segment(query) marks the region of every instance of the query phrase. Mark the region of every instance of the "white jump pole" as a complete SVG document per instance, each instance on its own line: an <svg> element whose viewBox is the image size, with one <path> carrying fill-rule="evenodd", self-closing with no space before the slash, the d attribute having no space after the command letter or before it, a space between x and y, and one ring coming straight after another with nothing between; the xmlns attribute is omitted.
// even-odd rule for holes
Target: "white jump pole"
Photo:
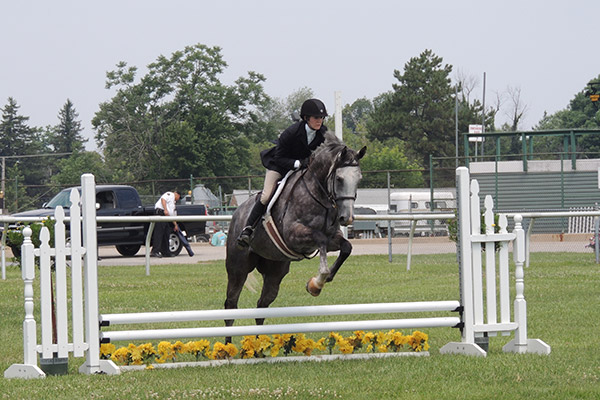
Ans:
<svg viewBox="0 0 600 400"><path fill-rule="evenodd" d="M438 318L426 318L387 320L351 321L344 321L313 323L304 323L242 326L195 328L117 331L101 332L101 341L122 341L167 339L225 336L265 335L274 334L319 332L392 329L447 327L457 327L460 323L460 317L440 317Z"/></svg>
<svg viewBox="0 0 600 400"><path fill-rule="evenodd" d="M105 326L122 324L173 322L198 321L234 319L269 318L341 315L422 312L449 311L458 311L460 305L459 301L430 301L426 302L384 303L362 304L351 304L265 308L210 310L163 312L132 313L114 314L104 314L100 316L100 323Z"/></svg>

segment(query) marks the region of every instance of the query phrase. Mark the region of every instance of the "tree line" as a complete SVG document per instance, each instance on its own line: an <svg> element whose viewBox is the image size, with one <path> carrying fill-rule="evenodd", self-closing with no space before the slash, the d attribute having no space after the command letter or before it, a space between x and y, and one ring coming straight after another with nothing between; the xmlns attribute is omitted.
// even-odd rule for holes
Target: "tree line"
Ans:
<svg viewBox="0 0 600 400"><path fill-rule="evenodd" d="M3 108L0 126L0 149L6 163L6 197L17 200L5 205L13 211L25 208L34 200L24 187L78 185L81 173L93 173L98 183L128 182L195 177L212 178L264 174L258 154L291 122L290 113L298 110L305 99L315 96L310 88L301 88L284 99L270 97L264 90L265 76L251 70L228 86L218 79L227 67L220 48L196 44L167 56L160 55L140 77L137 68L122 61L106 74L106 89L114 91L113 98L100 104L91 122L99 151L86 151L81 124L75 105L68 99L59 111L57 125L40 128L28 126L28 117L20 115L17 101L10 97ZM354 149L366 144L369 149L361 164L364 171L402 170L402 174L394 174L391 183L396 187L422 187L427 184L423 171L428 170L430 157L455 158L456 119L459 132L467 132L469 124L485 122L485 132L516 131L527 110L520 97L520 88L509 88L485 109L479 99L470 99L477 80L459 73L452 80L453 67L429 49L408 61L401 70L392 71L395 81L390 90L372 99L360 98L343 108L345 142ZM533 129L599 128L600 120L597 104L589 100L589 94L600 81L600 74L570 101L565 109L544 117ZM386 177L380 174L365 174L362 187L386 187ZM600 142L593 136L578 144L587 151L600 151ZM496 127L496 121L503 102L508 103L509 122ZM520 153L519 144L514 139L502 143L504 153ZM540 143L544 151L553 151L561 146L554 137ZM227 192L239 186L231 178L222 178L218 182ZM333 130L334 119L325 122ZM463 154L461 139L458 154Z"/></svg>

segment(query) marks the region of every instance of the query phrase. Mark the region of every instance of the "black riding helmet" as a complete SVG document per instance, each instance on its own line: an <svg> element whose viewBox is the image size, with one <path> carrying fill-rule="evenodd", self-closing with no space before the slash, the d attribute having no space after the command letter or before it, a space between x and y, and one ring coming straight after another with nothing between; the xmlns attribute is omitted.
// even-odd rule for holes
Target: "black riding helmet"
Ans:
<svg viewBox="0 0 600 400"><path fill-rule="evenodd" d="M324 103L318 99L308 99L302 104L300 114L301 118L310 117L308 116L319 117L325 117L328 115Z"/></svg>

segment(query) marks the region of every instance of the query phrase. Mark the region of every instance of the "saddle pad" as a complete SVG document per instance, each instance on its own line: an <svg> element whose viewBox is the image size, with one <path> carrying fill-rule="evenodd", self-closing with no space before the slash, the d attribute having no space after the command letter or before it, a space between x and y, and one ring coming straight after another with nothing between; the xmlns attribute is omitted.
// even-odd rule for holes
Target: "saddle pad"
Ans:
<svg viewBox="0 0 600 400"><path fill-rule="evenodd" d="M268 236L281 253L286 257L294 261L298 261L307 258L312 258L319 252L316 250L313 254L307 255L301 254L289 249L278 230L270 213L272 207L280 195L289 177L296 171L290 170L278 183L278 187L275 193L272 197L268 205L263 221L263 226Z"/></svg>
<svg viewBox="0 0 600 400"><path fill-rule="evenodd" d="M263 221L263 226L268 235L273 243L284 256L291 259L296 261L304 259L305 257L304 255L297 253L292 250L288 248L275 225L275 224L271 215L267 213Z"/></svg>

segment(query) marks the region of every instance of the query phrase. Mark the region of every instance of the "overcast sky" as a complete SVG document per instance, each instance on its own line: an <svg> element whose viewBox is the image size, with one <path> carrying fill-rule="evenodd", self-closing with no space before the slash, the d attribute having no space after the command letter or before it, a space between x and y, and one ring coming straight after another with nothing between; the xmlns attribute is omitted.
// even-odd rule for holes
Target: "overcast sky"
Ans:
<svg viewBox="0 0 600 400"><path fill-rule="evenodd" d="M523 127L530 128L540 120L544 112L552 113L565 108L576 93L582 90L588 81L600 74L600 28L598 24L600 1L515 0L477 1L447 0L410 1L392 0L311 0L297 1L275 0L162 0L104 0L100 1L64 0L0 0L0 107L4 107L12 96L21 107L20 114L29 117L30 126L56 125L57 115L68 97L74 103L84 127L84 136L90 138L89 148L95 148L91 121L100 103L111 98L111 92L104 88L106 74L121 60L140 69L138 77L144 76L146 66L157 58L197 43L220 47L228 67L221 80L228 85L248 71L260 72L267 78L265 89L270 96L284 98L297 89L308 87L334 111L334 91L340 91L344 105L362 97L372 98L392 88L394 69L402 70L409 59L429 48L454 68L453 79L458 71L479 81L474 96L482 98L482 73L486 73L486 104L490 105L507 87L520 88L522 100L528 108Z"/></svg>

